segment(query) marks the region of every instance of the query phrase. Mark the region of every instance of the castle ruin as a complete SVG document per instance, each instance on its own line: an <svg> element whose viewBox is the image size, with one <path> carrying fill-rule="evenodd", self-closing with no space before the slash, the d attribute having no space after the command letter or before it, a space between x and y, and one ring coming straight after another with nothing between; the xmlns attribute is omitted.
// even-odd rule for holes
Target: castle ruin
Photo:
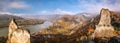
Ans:
<svg viewBox="0 0 120 43"><path fill-rule="evenodd" d="M100 17L101 15L99 23L98 24L97 26L96 24L96 28L94 32L94 36L97 37L111 37L115 34L113 34L114 30L114 28L111 24L111 19L110 15L111 15L110 11L107 9L102 8L101 12L100 13Z"/></svg>
<svg viewBox="0 0 120 43"><path fill-rule="evenodd" d="M8 36L7 43L30 43L30 34L28 30L22 29L18 27L14 19L12 19L9 25L9 31Z"/></svg>

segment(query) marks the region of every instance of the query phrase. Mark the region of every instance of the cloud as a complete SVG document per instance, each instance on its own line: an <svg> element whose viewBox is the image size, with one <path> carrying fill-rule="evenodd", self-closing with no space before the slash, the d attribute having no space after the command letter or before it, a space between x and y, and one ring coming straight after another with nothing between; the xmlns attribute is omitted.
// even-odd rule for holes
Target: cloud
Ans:
<svg viewBox="0 0 120 43"><path fill-rule="evenodd" d="M120 11L119 7L120 9L120 5L118 4L120 4L120 0L78 0L79 2L79 4L80 8L84 8L85 10L85 12L93 13L97 13L103 8L107 8L112 11Z"/></svg>
<svg viewBox="0 0 120 43"><path fill-rule="evenodd" d="M60 15L68 14L73 15L75 14L69 11L65 11L61 9L58 8L53 11L45 11L47 10L39 11L41 12L37 14L45 15L58 14L62 14Z"/></svg>
<svg viewBox="0 0 120 43"><path fill-rule="evenodd" d="M1 11L7 11L11 9L25 9L31 6L29 6L29 5L22 1L16 0L18 1L13 1L5 0L1 0L0 3L0 7L1 5L0 10Z"/></svg>
<svg viewBox="0 0 120 43"><path fill-rule="evenodd" d="M0 11L0 14L13 14L9 12L6 12Z"/></svg>
<svg viewBox="0 0 120 43"><path fill-rule="evenodd" d="M23 2L21 2L17 1L19 2L14 2L10 3L9 7L12 8L18 8L23 9L24 8L28 8L29 6Z"/></svg>
<svg viewBox="0 0 120 43"><path fill-rule="evenodd" d="M11 10L15 9L17 9L15 10L20 9L24 10L30 7L29 5L22 1L18 0L0 0L0 14L6 14L11 15L22 16L27 14L17 13L13 12L15 13L11 12Z"/></svg>
<svg viewBox="0 0 120 43"><path fill-rule="evenodd" d="M75 14L69 11L65 11L58 8L59 9L57 9L53 12L56 14Z"/></svg>

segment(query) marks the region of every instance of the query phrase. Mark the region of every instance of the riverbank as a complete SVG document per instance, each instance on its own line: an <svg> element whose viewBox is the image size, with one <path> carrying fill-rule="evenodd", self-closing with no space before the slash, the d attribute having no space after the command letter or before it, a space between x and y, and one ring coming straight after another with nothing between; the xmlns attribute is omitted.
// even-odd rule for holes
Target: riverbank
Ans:
<svg viewBox="0 0 120 43"><path fill-rule="evenodd" d="M16 22L19 26L28 25L33 25L42 24L46 21L45 20L35 19L30 19L26 20L16 20ZM9 22L11 21L7 20L9 21L4 20L2 21L0 21L0 28L8 27L9 26Z"/></svg>

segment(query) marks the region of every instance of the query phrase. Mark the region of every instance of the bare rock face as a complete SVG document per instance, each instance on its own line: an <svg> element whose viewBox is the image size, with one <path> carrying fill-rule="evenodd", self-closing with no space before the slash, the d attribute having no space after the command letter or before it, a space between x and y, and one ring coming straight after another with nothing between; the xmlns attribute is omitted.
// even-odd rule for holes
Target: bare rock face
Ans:
<svg viewBox="0 0 120 43"><path fill-rule="evenodd" d="M109 10L108 9L104 9L104 7L101 11L100 16L101 14L100 20L98 24L97 26L96 24L96 28L94 34L95 37L110 37L114 36L113 31L114 33L114 29L112 25L111 24L111 20L110 15L111 15Z"/></svg>
<svg viewBox="0 0 120 43"><path fill-rule="evenodd" d="M28 30L22 29L18 27L14 20L13 18L11 22L10 21L9 30L7 43L30 43L30 34Z"/></svg>

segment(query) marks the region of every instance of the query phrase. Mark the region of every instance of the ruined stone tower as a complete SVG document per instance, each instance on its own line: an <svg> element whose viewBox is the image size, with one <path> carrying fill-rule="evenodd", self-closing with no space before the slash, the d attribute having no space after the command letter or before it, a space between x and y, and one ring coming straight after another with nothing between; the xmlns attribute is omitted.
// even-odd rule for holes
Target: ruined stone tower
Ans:
<svg viewBox="0 0 120 43"><path fill-rule="evenodd" d="M14 19L12 19L9 25L9 28L8 39L10 39L11 35L13 32L14 31L18 28L17 24L14 22Z"/></svg>
<svg viewBox="0 0 120 43"><path fill-rule="evenodd" d="M23 29L19 28L15 22L15 21L16 20L12 19L9 25L9 30L7 43L30 43L30 34L28 30Z"/></svg>
<svg viewBox="0 0 120 43"><path fill-rule="evenodd" d="M102 8L101 13L100 11L101 18L100 16L100 20L98 24L97 26L96 24L96 28L94 32L94 36L97 37L111 37L115 34L113 34L114 30L113 26L111 24L110 11L107 9Z"/></svg>

